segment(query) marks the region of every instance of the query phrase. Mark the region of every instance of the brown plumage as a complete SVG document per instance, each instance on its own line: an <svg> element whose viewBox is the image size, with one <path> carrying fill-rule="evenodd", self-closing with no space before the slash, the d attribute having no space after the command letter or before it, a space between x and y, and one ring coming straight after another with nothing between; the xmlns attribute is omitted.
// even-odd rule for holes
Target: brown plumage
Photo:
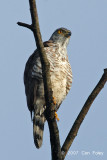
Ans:
<svg viewBox="0 0 107 160"><path fill-rule="evenodd" d="M50 76L52 85L53 95L56 99L57 107L56 111L66 96L71 87L72 79L72 73L67 54L67 45L70 38L71 32L68 30L64 28L60 28L55 31L52 35L49 41L44 42L44 48L48 58L50 65ZM44 123L46 119L45 117L45 113L44 112L46 108L45 104L44 91L44 87L42 75L42 71L40 58L38 50L36 50L30 57L27 62L25 67L24 76L25 91L27 99L27 103L29 111L31 112L31 116L32 116L32 112L34 113L33 120L33 130L34 142L37 148L40 148L42 144L43 137Z"/></svg>

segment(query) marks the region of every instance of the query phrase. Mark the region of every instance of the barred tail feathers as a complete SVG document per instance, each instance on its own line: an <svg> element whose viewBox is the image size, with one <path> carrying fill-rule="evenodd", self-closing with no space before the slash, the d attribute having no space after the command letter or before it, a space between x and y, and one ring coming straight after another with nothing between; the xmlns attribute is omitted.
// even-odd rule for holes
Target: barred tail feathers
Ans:
<svg viewBox="0 0 107 160"><path fill-rule="evenodd" d="M41 147L43 139L43 135L44 127L45 118L44 114L41 115L36 113L34 114L33 123L33 133L35 146L39 149Z"/></svg>

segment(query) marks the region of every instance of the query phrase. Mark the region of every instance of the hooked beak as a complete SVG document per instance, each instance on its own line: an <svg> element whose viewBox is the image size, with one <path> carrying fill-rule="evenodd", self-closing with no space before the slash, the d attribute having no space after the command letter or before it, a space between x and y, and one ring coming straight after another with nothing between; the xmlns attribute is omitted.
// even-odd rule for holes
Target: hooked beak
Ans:
<svg viewBox="0 0 107 160"><path fill-rule="evenodd" d="M72 33L70 32L72 31L68 31L66 34L66 37L70 37Z"/></svg>

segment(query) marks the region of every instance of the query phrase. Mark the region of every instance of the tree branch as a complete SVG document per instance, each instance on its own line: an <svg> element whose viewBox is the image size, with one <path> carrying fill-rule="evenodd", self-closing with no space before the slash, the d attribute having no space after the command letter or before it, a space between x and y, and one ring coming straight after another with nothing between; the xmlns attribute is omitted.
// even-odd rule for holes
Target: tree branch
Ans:
<svg viewBox="0 0 107 160"><path fill-rule="evenodd" d="M47 109L46 110L46 117L47 119L50 132L51 151L52 153L52 160L61 160L61 150L59 136L59 132L56 121L55 116L55 106L53 102L53 95L51 82L50 77L50 65L44 50L44 48L41 36L39 25L39 23L37 11L35 0L29 0L30 10L31 15L32 25L30 25L20 22L18 22L18 25L26 27L33 31L34 36L37 48L40 54L40 57L42 65L42 69L44 85L45 97Z"/></svg>
<svg viewBox="0 0 107 160"><path fill-rule="evenodd" d="M101 78L100 80L92 92L89 96L83 107L74 123L64 143L61 150L62 150L63 156L62 160L63 159L64 159L73 141L76 136L81 124L83 121L85 117L93 102L101 90L104 86L107 80L107 69L104 69L104 73Z"/></svg>
<svg viewBox="0 0 107 160"><path fill-rule="evenodd" d="M32 25L26 24L27 23L17 22L18 25L21 26L25 27L33 31Z"/></svg>
<svg viewBox="0 0 107 160"><path fill-rule="evenodd" d="M24 23L20 22L16 23L21 26L25 27L29 29L33 32L35 40L36 45L39 52L42 65L42 69L44 85L45 97L47 109L46 110L46 116L48 123L50 134L51 149L52 155L52 160L60 160L64 159L73 141L76 136L81 124L83 121L91 105L96 97L104 86L107 80L107 69L104 70L104 73L102 77L97 85L88 98L79 114L72 127L61 149L60 144L59 136L59 132L55 118L55 113L54 115L55 107L55 106L53 102L53 95L51 82L50 77L50 66L49 62L45 53L44 47L41 36L39 25L39 23L37 11L35 0L29 0L30 10L32 23L31 25ZM63 154L61 156L61 150Z"/></svg>

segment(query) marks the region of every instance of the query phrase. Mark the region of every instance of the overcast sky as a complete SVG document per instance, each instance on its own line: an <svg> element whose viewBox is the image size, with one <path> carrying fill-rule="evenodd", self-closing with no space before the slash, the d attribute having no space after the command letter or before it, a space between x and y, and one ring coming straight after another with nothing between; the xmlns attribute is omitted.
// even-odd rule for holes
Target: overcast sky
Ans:
<svg viewBox="0 0 107 160"><path fill-rule="evenodd" d="M36 48L34 38L32 32L26 28L20 27L16 24L19 21L25 22L30 24L31 22L28 0L20 0L16 1L12 0L7 3L7 1L1 1L0 4L0 73L0 137L0 160L32 160L37 159L41 160L43 159L50 160L51 158L50 142L49 137L49 132L47 122L45 125L43 143L42 148L39 150L35 148L33 140L33 130L29 112L27 108L23 80L23 74L26 61ZM60 120L58 123L61 145L62 145L71 127L87 98L103 74L103 69L107 67L107 0L41 0L37 0L37 5L41 31L43 40L44 41L48 40L53 32L60 27L68 28L72 33L71 39L68 48L68 54L73 74L73 82L72 87L67 97L62 104L58 112ZM78 134L73 143L69 153L66 157L66 160L107 160L107 87L107 83L103 89L95 100L80 128ZM103 152L103 155L94 155L98 152ZM84 155L87 151L88 155ZM73 155L74 152L77 155Z"/></svg>

